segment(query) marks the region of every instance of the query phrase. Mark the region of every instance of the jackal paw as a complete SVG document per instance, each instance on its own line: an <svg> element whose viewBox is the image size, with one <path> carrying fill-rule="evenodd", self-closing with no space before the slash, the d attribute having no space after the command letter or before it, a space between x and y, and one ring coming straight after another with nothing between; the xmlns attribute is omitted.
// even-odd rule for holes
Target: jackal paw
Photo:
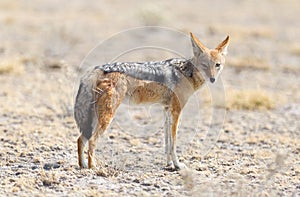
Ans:
<svg viewBox="0 0 300 197"><path fill-rule="evenodd" d="M91 169L95 169L96 167L96 162L95 164L94 160L89 160L88 163L88 168Z"/></svg>
<svg viewBox="0 0 300 197"><path fill-rule="evenodd" d="M167 168L169 168L173 166L173 162L172 161L168 161L166 167Z"/></svg>
<svg viewBox="0 0 300 197"><path fill-rule="evenodd" d="M92 164L87 166L89 167L87 168L92 169L96 169L96 165L94 164Z"/></svg>
<svg viewBox="0 0 300 197"><path fill-rule="evenodd" d="M189 168L183 163L180 163L180 162L176 164L174 164L176 170L180 170L187 169Z"/></svg>
<svg viewBox="0 0 300 197"><path fill-rule="evenodd" d="M80 169L84 169L88 168L88 166L86 161L82 161L82 163L79 163Z"/></svg>
<svg viewBox="0 0 300 197"><path fill-rule="evenodd" d="M169 162L167 162L167 164L164 168L164 170L170 171L174 171L174 169L173 162L171 161Z"/></svg>

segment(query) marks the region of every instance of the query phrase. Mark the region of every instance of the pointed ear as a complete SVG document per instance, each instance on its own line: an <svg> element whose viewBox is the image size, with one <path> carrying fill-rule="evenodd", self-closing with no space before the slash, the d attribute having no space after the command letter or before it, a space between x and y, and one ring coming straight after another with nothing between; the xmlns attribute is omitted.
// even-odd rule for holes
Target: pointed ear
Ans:
<svg viewBox="0 0 300 197"><path fill-rule="evenodd" d="M191 40L193 48L194 55L202 53L208 50L194 35L194 34L190 32Z"/></svg>
<svg viewBox="0 0 300 197"><path fill-rule="evenodd" d="M229 39L230 41L229 36L227 36L225 40L220 43L216 48L216 50L219 50L217 51L223 55L226 55L227 54L227 50L229 43Z"/></svg>

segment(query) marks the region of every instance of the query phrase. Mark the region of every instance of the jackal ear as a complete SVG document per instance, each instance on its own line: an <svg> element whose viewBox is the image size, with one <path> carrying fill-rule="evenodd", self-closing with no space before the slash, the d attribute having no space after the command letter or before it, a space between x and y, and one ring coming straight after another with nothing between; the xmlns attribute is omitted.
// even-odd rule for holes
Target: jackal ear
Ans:
<svg viewBox="0 0 300 197"><path fill-rule="evenodd" d="M226 55L228 51L227 50L229 43L229 39L230 41L229 36L227 36L225 40L220 43L216 48L216 50L219 50L217 51L223 55Z"/></svg>
<svg viewBox="0 0 300 197"><path fill-rule="evenodd" d="M194 55L200 54L208 50L194 35L194 34L190 32L191 40L193 48Z"/></svg>

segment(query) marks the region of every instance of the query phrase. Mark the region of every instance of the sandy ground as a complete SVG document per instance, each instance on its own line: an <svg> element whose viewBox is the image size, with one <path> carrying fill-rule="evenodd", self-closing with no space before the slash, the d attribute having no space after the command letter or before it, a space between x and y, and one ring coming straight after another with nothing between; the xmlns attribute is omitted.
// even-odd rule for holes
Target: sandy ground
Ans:
<svg viewBox="0 0 300 197"><path fill-rule="evenodd" d="M300 49L299 2L295 0L237 1L153 1L149 2L139 1L77 1L16 1L2 0L0 4L0 180L0 196L64 196L68 195L83 196L183 196L294 196L300 195L300 89ZM146 107L130 107L122 105L109 130L99 141L96 153L99 168L95 170L79 170L77 163L77 150L76 141L79 134L74 121L72 109L75 89L79 78L88 66L104 63L94 58L80 66L86 55L98 43L123 30L147 25L155 25L177 29L186 34L190 31L195 32L202 41L210 47L214 46L229 34L232 38L229 50L228 63L222 74L222 78L227 103L235 102L239 98L234 92L246 93L255 90L255 97L261 98L251 111L233 104L228 105L223 123L222 115L225 111L221 109L212 110L208 85L201 89L191 100L184 111L179 129L178 150L180 158L190 169L181 172L164 170L165 162L162 123L163 116L160 108L156 106ZM121 56L128 61L143 60L161 60L175 55L165 52L141 50L135 53L130 53ZM128 43L144 43L143 36L135 36L128 40L119 40L113 48L121 48ZM213 112L221 115L222 129L215 133L211 130L217 122L213 117ZM95 55L105 62L104 53ZM271 109L259 109L269 104ZM174 40L173 45L179 45L178 40ZM266 93L268 99L259 96ZM166 36L159 43L170 38ZM242 99L242 103L252 102Z"/></svg>

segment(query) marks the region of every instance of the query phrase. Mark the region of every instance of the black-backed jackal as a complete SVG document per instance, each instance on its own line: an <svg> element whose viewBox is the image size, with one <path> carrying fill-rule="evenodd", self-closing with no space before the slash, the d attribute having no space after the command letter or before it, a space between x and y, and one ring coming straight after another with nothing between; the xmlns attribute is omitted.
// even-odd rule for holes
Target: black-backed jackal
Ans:
<svg viewBox="0 0 300 197"><path fill-rule="evenodd" d="M229 36L214 49L209 49L202 44L192 33L190 33L193 50L193 57L190 59L184 59L176 58L158 62L119 62L97 66L91 71L85 74L81 80L75 103L74 113L76 121L82 135L78 139L78 154L79 166L82 168L91 168L95 167L94 158L94 151L96 147L97 138L103 134L110 124L118 107L124 99L129 99L129 102L134 104L149 103L159 103L163 105L165 110L165 149L167 161L167 167L173 166L177 169L185 168L184 164L179 162L176 152L176 135L179 118L182 110L191 95L201 87L207 78L211 83L215 82L224 66L227 49L229 42ZM88 163L85 162L84 155L84 147L88 141Z"/></svg>

